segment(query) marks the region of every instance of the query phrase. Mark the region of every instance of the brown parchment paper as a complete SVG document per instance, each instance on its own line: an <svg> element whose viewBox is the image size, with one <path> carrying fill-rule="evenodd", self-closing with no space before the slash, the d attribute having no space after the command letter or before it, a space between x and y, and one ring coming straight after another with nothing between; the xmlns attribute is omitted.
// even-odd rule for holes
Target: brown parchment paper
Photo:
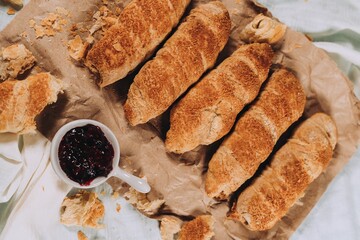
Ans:
<svg viewBox="0 0 360 240"><path fill-rule="evenodd" d="M0 47L5 47L13 43L22 42L36 55L38 65L64 81L67 85L65 93L61 95L57 103L49 106L37 120L39 130L50 139L64 123L81 118L91 118L102 122L110 127L115 133L120 143L121 153L121 165L127 170L141 176L146 176L152 188L149 199L165 199L165 205L155 217L159 218L169 213L188 219L201 214L210 213L216 218L214 239L288 239L316 203L330 182L349 160L359 144L360 132L359 125L360 113L359 102L354 96L351 82L344 76L324 51L317 48L302 34L288 29L276 57L276 62L281 64L294 71L303 84L308 100L304 116L309 116L316 112L321 111L331 115L337 124L339 139L332 161L326 171L310 186L305 195L288 213L272 230L261 232L249 232L241 224L225 219L230 206L225 202L217 203L205 196L203 189L203 182L208 162L221 141L205 147L200 147L193 151L182 155L167 153L164 147L164 137L169 126L168 111L148 124L132 127L126 121L122 107L129 87L136 72L125 79L105 89L100 89L96 86L94 77L86 69L71 61L69 57L66 44L69 32L65 31L54 36L35 39L34 30L28 27L29 19L42 17L49 12L55 12L56 7L63 7L71 12L68 28L73 23L91 23L91 16L102 2L98 0L72 0L68 1L56 0L33 0L20 11L12 22L0 34ZM238 40L239 31L259 12L271 15L266 9L248 0L223 0L231 15L233 26L231 38L219 59L226 57L242 42ZM121 181L113 179L109 182L116 188L122 185ZM194 0L190 8L207 0ZM123 6L128 2L119 0L119 4ZM27 38L19 36L24 32L28 34Z"/></svg>

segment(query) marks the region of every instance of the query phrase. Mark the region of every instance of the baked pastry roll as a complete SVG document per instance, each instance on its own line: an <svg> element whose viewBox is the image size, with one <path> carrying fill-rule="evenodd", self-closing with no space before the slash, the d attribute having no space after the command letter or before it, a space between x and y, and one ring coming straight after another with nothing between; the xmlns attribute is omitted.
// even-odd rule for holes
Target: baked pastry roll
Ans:
<svg viewBox="0 0 360 240"><path fill-rule="evenodd" d="M205 190L209 197L220 199L225 199L255 173L259 165L268 157L280 136L285 132L290 125L300 118L304 110L306 98L304 91L299 80L290 72L284 69L281 69L274 72L257 100L240 118L237 122L234 130L222 143L210 161L205 183Z"/></svg>
<svg viewBox="0 0 360 240"><path fill-rule="evenodd" d="M170 128L166 137L166 147L170 152L183 153L193 149L200 145L207 145L212 143L219 139L229 132L233 125L237 115L243 108L247 104L254 100L258 93L262 84L267 78L274 54L270 46L265 43L261 44L255 43L241 46L229 57L222 62L217 68L213 70L198 83L172 108L170 118Z"/></svg>
<svg viewBox="0 0 360 240"><path fill-rule="evenodd" d="M109 28L104 35L93 47L89 52L86 58L85 64L92 72L99 73L100 77L99 86L104 87L123 78L131 71L139 65L143 60L147 58L164 39L178 23L186 8L191 0L133 0L122 11L118 19L118 23Z"/></svg>
<svg viewBox="0 0 360 240"><path fill-rule="evenodd" d="M8 80L0 84L0 133L7 132L18 133L23 134L32 132L36 129L35 118L47 105L56 102L58 93L62 92L62 82L48 73L41 73L30 76L24 80L19 81L13 80Z"/></svg>
<svg viewBox="0 0 360 240"><path fill-rule="evenodd" d="M244 28L240 34L241 39L247 42L263 42L268 43L272 45L275 44L281 40L285 34L286 30L286 25L279 22L269 17L262 15L264 14L259 14Z"/></svg>
<svg viewBox="0 0 360 240"><path fill-rule="evenodd" d="M127 100L124 107L126 116L132 126L145 122L161 114L183 93L194 83L198 80L205 71L214 65L219 53L224 47L229 37L231 25L229 14L223 3L219 1L214 1L199 6L193 9L190 14L177 30L165 44L163 48L158 51L154 59L146 63L135 77L134 81L130 87Z"/></svg>
<svg viewBox="0 0 360 240"><path fill-rule="evenodd" d="M238 198L237 202L233 207L229 218L242 222L244 226L251 230L256 231L266 230L272 228L287 212L302 195L311 182L313 182L326 168L332 157L337 140L337 134L336 125L328 115L321 113L317 113L305 121L297 128L292 137L283 147L276 152L269 165L260 176L255 179L253 183L242 192Z"/></svg>

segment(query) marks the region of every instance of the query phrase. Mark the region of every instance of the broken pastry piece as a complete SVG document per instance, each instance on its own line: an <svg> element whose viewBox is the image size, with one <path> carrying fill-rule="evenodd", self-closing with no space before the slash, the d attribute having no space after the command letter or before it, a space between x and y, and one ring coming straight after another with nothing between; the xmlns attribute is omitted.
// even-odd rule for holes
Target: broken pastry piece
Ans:
<svg viewBox="0 0 360 240"><path fill-rule="evenodd" d="M81 61L85 56L86 51L89 46L89 43L85 41L84 43L79 35L76 35L75 38L68 41L68 49L70 57L77 61Z"/></svg>
<svg viewBox="0 0 360 240"><path fill-rule="evenodd" d="M178 218L173 216L165 216L161 219L160 228L161 240L172 240L177 239L177 235L181 229L182 222L183 221Z"/></svg>
<svg viewBox="0 0 360 240"><path fill-rule="evenodd" d="M254 43L252 42L267 43L273 45L281 40L285 34L286 30L286 25L279 22L269 17L262 15L264 14L259 14L244 28L240 34L241 39L247 42Z"/></svg>
<svg viewBox="0 0 360 240"><path fill-rule="evenodd" d="M303 194L306 189L326 168L332 157L337 140L337 132L335 124L331 118L327 115L322 113L317 113L302 123L296 130L292 137L273 157L270 164L254 182L241 193L229 217L234 220L242 222L244 226L253 231L260 231L272 228L287 212Z"/></svg>
<svg viewBox="0 0 360 240"><path fill-rule="evenodd" d="M210 240L214 235L213 229L214 221L213 217L209 215L204 215L196 217L194 220L188 222L183 225L179 233L179 240Z"/></svg>
<svg viewBox="0 0 360 240"><path fill-rule="evenodd" d="M15 44L8 47L4 48L0 51L0 82L12 77L14 80L19 74L23 74L27 70L34 66L35 62L35 58L29 50L22 44Z"/></svg>
<svg viewBox="0 0 360 240"><path fill-rule="evenodd" d="M161 207L165 202L165 200L158 199L151 201L148 199L146 194L142 193L141 193L130 187L128 191L124 194L124 198L126 198L130 204L131 204L141 212L149 216L156 214Z"/></svg>
<svg viewBox="0 0 360 240"><path fill-rule="evenodd" d="M64 89L61 81L57 79L49 73L40 73L35 75L30 76L24 80L20 81L14 80L8 80L0 84L0 133L9 132L22 134L34 132L36 128L35 118L47 105L57 101L57 95Z"/></svg>
<svg viewBox="0 0 360 240"><path fill-rule="evenodd" d="M80 191L73 196L65 198L61 206L60 215L60 222L67 226L76 226L94 228L101 228L104 226L100 222L104 219L104 206L102 202L98 199L97 194L93 192L84 191Z"/></svg>

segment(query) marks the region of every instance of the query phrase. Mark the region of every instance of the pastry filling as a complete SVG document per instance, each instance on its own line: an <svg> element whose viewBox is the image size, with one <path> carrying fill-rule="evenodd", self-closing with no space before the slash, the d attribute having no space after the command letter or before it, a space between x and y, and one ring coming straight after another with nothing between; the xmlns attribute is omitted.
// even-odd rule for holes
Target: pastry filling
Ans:
<svg viewBox="0 0 360 240"><path fill-rule="evenodd" d="M106 178L113 168L112 163L114 156L114 149L100 128L91 124L86 125L81 127L77 127L70 130L65 134L60 143L58 153L61 168L70 179L84 186L88 185L96 178L102 176Z"/></svg>

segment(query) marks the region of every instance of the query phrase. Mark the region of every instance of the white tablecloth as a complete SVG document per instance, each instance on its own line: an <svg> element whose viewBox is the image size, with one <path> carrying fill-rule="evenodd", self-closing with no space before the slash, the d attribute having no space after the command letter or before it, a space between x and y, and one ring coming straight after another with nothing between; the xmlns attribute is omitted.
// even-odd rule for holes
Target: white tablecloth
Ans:
<svg viewBox="0 0 360 240"><path fill-rule="evenodd" d="M317 0L260 0L260 2L267 6L274 15L289 26L299 31L307 33L313 37L316 45L327 50L343 71L355 84L355 92L360 97L360 0L335 1ZM67 229L62 226L58 226L58 205L69 189L65 186L59 186L55 192L53 186L59 183L47 161L36 166L37 171L33 174L28 175L31 185L21 185L19 179L17 183L20 187L10 202L0 204L0 233L8 217L12 224L7 224L1 234L0 239L76 239L76 231ZM357 185L357 181L360 177L360 151L357 152L343 171L337 176L321 199L292 237L292 239L360 239L360 189ZM111 228L120 227L111 225L115 217L120 223L121 234L117 231L110 233L118 239L160 239L156 223L140 216L120 198L117 202L125 206L122 217L112 215L105 219ZM7 15L4 8L0 6L0 30L13 18ZM114 201L104 198L104 202L110 207L114 207ZM100 232L99 237L111 236L106 232ZM25 215L30 217L25 218L19 217ZM25 195L19 191L25 191ZM43 208L47 209L46 214ZM42 148L46 151L46 147Z"/></svg>

